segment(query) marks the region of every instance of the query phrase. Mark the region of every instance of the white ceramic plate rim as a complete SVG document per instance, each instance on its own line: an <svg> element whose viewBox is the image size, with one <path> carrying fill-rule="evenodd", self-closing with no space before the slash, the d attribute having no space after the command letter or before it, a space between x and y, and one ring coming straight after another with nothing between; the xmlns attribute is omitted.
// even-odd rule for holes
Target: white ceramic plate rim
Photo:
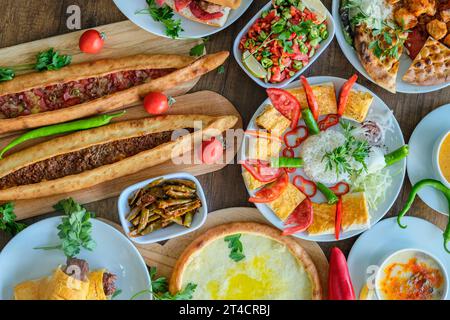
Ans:
<svg viewBox="0 0 450 320"><path fill-rule="evenodd" d="M372 226L382 219L390 209L396 200L402 188L406 171L406 159L392 166L401 166L400 170L401 172L395 175L391 187L392 189L397 182L398 188L392 191L391 196L386 199L384 205L380 205L379 207L386 207L385 211L374 217L372 211L370 225ZM267 205L255 203L255 205L265 218L275 226L281 230L284 229L283 223L272 211ZM322 242L329 242L336 241L335 236L330 234L317 236L310 236L305 232L295 234L292 236L311 241ZM333 82L336 87L336 83L342 83L346 81L345 79L328 76L320 76L308 78L309 83L314 84ZM376 105L386 110L390 110L386 104L376 95L368 89L357 83L353 87L358 90L370 93L375 98L371 107L372 109ZM248 125L247 129L255 129L254 125L256 118L263 110L265 105L270 103L269 97L258 107ZM361 229L359 230L353 230L341 233L339 241L347 239L357 235L368 229ZM399 139L403 146L404 144L404 138L400 127L393 114L394 119L393 123L396 131L400 133ZM240 158L245 160L245 147L246 139L244 139L241 147ZM291 88L299 86L301 82L297 81L290 84L287 88ZM246 186L248 193L253 195L254 192L251 192ZM390 138L388 134L386 138Z"/></svg>
<svg viewBox="0 0 450 320"><path fill-rule="evenodd" d="M243 54L239 48L239 44L241 39L248 30L261 15L263 11L267 10L273 4L270 0L246 25L240 32L235 39L233 46L233 53L234 57L238 64L245 73L254 81L259 85L265 88L280 88L284 87L293 81L306 71L318 58L325 51L332 41L334 37L335 33L335 24L333 18L327 8L326 12L327 18L327 23L329 35L327 39L321 43L319 49L313 56L310 60L307 66L298 71L293 77L282 82L277 84L267 83L260 79L252 75L242 63L242 54Z"/></svg>
<svg viewBox="0 0 450 320"><path fill-rule="evenodd" d="M244 0L238 9L231 10L226 23L221 27L215 27L195 22L180 16L175 12L174 18L182 21L181 25L184 30L180 34L180 39L193 39L206 37L216 33L224 29L233 24L236 20L240 18L250 6L253 0ZM165 33L165 29L159 22L155 22L149 15L139 14L135 14L136 11L147 8L146 0L113 0L118 9L132 22L144 30L162 37L169 38Z"/></svg>
<svg viewBox="0 0 450 320"><path fill-rule="evenodd" d="M354 286L355 293L358 299L361 290L367 278L367 274L361 274L361 268L366 268L370 265L378 265L384 257L385 258L390 254L401 249L412 248L423 250L438 258L441 263L450 271L450 255L444 251L443 246L442 230L433 224L423 219L410 216L405 216L402 221L409 227L402 229L397 225L396 217L385 219L359 237L354 244L348 256L347 261L351 278ZM428 233L421 237L417 234L411 235L413 228L422 230ZM447 299L450 299L450 286L447 284ZM403 230L406 234L405 236L399 236ZM390 229L386 231L386 227Z"/></svg>
<svg viewBox="0 0 450 320"><path fill-rule="evenodd" d="M340 0L333 0L332 5L332 13L335 21L336 31L336 36L339 46L350 63L366 78L375 84L378 85L368 74L362 65L355 51L345 40L343 32L341 19L339 14ZM397 86L396 91L402 93L424 93L436 91L448 87L450 82L440 84L431 86L420 86L407 83L402 80L402 77L413 61L403 53L400 63L399 73L397 77L396 86Z"/></svg>
<svg viewBox="0 0 450 320"><path fill-rule="evenodd" d="M447 119L450 119L450 103L435 109L425 116L418 124L414 130L409 140L410 150L410 154L407 160L407 166L408 178L412 185L423 179L430 178L439 179L434 171L432 161L432 153L428 154L428 158L422 159L427 153L422 149L426 148L433 151L433 146L422 146L421 150L416 152L416 141L421 140L422 135L430 139L431 137L430 133L422 132L422 127L425 125L441 112L448 114ZM444 215L449 215L448 208L448 203L444 196L438 191L431 188L426 188L418 192L418 196L432 209ZM418 176L415 169L416 167L414 157L418 157L423 161L421 167L428 170L429 175L425 176ZM440 129L433 127L440 132L436 132L435 136L437 137L445 131L450 130L450 120L449 125ZM444 116L442 119L446 119Z"/></svg>
<svg viewBox="0 0 450 320"><path fill-rule="evenodd" d="M106 223L96 219L92 219L93 229L104 229L97 232L107 232L113 235L108 236L111 240L120 241L134 257L134 265L133 270L127 271L134 274L141 273L140 288L136 292L129 290L130 296L124 296L124 292L115 299L129 300L133 294L151 287L151 281L146 264L138 250L122 233ZM14 252L13 248L22 244L19 243L27 240L28 234L40 229L44 232L50 231L49 228L60 223L62 216L58 216L42 220L31 225L14 237L3 249L0 254L0 267L4 264L3 259L7 259L8 256L12 255L18 259L20 253ZM47 250L36 250L44 260L46 255L56 255L61 256L61 262L65 262L66 258L62 252L57 250L45 251ZM83 249L77 257L85 258L85 255L95 255L95 248L93 253ZM43 271L41 277L50 274L52 269L57 268L56 264L47 270ZM0 299L10 299L13 297L2 297L4 286L0 281ZM139 299L151 300L152 298L150 294L142 294ZM46 245L38 242L29 244L31 250L35 250L31 247L42 245ZM97 242L97 248L104 244ZM114 256L114 251L104 250L109 252ZM108 265L102 265L101 267L108 269ZM119 289L125 290L123 284ZM52 232L57 233L56 227ZM16 263L23 263L19 259ZM129 260L124 263L131 264ZM120 274L118 276L120 281ZM52 243L47 244L51 245ZM20 280L24 281L25 279Z"/></svg>
<svg viewBox="0 0 450 320"><path fill-rule="evenodd" d="M206 198L202 186L196 177L188 173L180 172L161 176L142 181L128 187L122 191L118 199L118 212L120 221L125 233L130 240L139 244L148 244L171 239L180 236L187 234L196 230L204 224L206 220L208 211ZM197 187L197 193L202 204L202 206L194 216L192 224L190 228L187 228L174 224L163 229L157 230L147 235L134 238L128 237L129 230L129 223L126 219L127 214L130 212L130 208L128 204L128 199L131 194L147 185L151 182L161 178L166 180L173 179L185 179L193 181Z"/></svg>

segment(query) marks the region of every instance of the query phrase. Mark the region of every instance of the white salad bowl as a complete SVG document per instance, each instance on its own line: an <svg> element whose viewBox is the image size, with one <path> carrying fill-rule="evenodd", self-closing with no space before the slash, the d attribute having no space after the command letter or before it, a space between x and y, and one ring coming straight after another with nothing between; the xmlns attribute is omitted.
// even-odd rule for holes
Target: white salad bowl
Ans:
<svg viewBox="0 0 450 320"><path fill-rule="evenodd" d="M333 18L330 12L326 10L326 16L328 34L328 38L320 43L320 47L319 48L312 57L307 65L297 72L296 72L294 76L279 83L274 84L266 82L252 75L244 65L242 59L243 52L239 49L239 45L240 41L257 19L261 17L263 11L267 10L272 6L272 2L270 0L247 24L240 32L237 36L234 42L233 48L233 52L235 59L239 65L249 77L259 85L265 88L280 88L284 87L300 76L303 73L311 66L326 49L329 46L333 39L335 34L335 26Z"/></svg>
<svg viewBox="0 0 450 320"><path fill-rule="evenodd" d="M208 210L205 195L202 187L199 181L192 175L188 173L176 173L162 176L149 179L130 186L122 191L118 200L118 209L120 221L126 235L128 236L131 224L126 218L130 211L128 200L133 194L153 181L163 178L164 180L177 179L184 179L192 181L197 185L197 194L201 202L202 206L198 209L193 218L192 225L188 228L175 224L169 226L155 231L143 236L137 237L128 237L134 242L140 244L148 244L173 238L192 232L201 227L206 220Z"/></svg>

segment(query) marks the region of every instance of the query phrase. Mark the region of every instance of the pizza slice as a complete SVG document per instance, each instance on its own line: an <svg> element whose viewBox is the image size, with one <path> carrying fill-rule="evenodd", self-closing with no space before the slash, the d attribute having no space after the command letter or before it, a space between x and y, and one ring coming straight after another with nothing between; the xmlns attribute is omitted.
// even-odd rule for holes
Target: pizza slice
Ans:
<svg viewBox="0 0 450 320"><path fill-rule="evenodd" d="M434 85L450 81L450 50L447 46L431 37L429 37L424 45L403 77L403 81L417 85Z"/></svg>
<svg viewBox="0 0 450 320"><path fill-rule="evenodd" d="M374 35L371 29L364 24L355 28L354 37L354 46L360 61L364 68L372 79L376 83L390 92L395 93L396 91L396 80L399 68L399 60L403 50L403 46L397 46L395 54L383 55L377 54L377 50L373 46L374 43L381 43L383 46L383 41L380 40L381 35Z"/></svg>

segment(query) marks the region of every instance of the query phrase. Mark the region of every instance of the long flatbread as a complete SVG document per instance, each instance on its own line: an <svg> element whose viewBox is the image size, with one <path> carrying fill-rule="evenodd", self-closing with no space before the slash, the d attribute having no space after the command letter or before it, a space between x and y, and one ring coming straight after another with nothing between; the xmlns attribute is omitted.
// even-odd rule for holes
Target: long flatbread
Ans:
<svg viewBox="0 0 450 320"><path fill-rule="evenodd" d="M0 119L0 133L20 130L64 122L91 115L115 110L137 102L149 92L158 91L162 92L188 81L192 80L215 69L223 63L230 54L224 51L204 56L196 60L190 57L174 55L139 55L116 59L108 59L72 65L57 71L51 71L22 75L11 81L0 84L0 98L22 92L75 81L82 81L88 78L94 78L130 70L157 69L174 70L167 74L132 87L88 101L54 110L23 115L15 117Z"/></svg>
<svg viewBox="0 0 450 320"><path fill-rule="evenodd" d="M53 139L15 153L0 161L0 201L7 200L28 199L70 192L90 187L94 185L143 170L179 156L191 150L194 145L202 141L203 136L213 136L234 126L238 119L234 116L213 117L204 115L168 115L157 117L119 122L93 129L78 132ZM184 129L183 136L173 137L174 131ZM202 130L193 131L201 126Z"/></svg>

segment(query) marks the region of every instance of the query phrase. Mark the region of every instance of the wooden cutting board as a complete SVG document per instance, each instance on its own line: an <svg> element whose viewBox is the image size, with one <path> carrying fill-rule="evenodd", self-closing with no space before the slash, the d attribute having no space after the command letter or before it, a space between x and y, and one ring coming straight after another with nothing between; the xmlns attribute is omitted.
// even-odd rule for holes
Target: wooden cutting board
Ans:
<svg viewBox="0 0 450 320"><path fill-rule="evenodd" d="M95 29L106 34L105 46L99 54L86 54L81 52L78 46L78 42L81 35L85 30L82 30L35 41L14 46L0 49L0 66L11 66L34 63L36 55L41 51L45 51L52 47L61 53L72 55L72 63L77 63L102 59L105 58L115 58L145 53L150 54L173 54L188 55L191 48L197 44L201 43L202 39L197 39L175 40L156 36L140 28L128 20L116 23L95 27ZM196 79L168 91L170 95L179 95L187 93L200 79Z"/></svg>
<svg viewBox="0 0 450 320"><path fill-rule="evenodd" d="M121 191L130 185L156 176L178 172L187 172L196 176L216 171L222 169L227 164L215 164L211 165L199 164L174 164L171 160L162 164L147 169L140 172L102 183L92 187L67 194L61 194L49 197L15 201L15 212L19 220L35 216L53 211L52 206L63 198L72 197L78 202L84 204L112 197L119 195ZM176 102L171 108L168 114L202 114L214 116L232 115L238 116L239 120L235 127L242 129L242 120L240 114L228 100L219 94L209 91L202 91L177 97ZM126 115L116 119L112 122L148 117L148 116L141 104L127 109ZM230 161L234 158L241 143L241 137L237 137L233 144L227 144L226 152ZM23 144L14 149L14 152L34 144L50 139L46 138L44 139L37 139ZM17 134L6 137L0 138L0 148L3 148L6 144L17 136Z"/></svg>
<svg viewBox="0 0 450 320"><path fill-rule="evenodd" d="M148 266L156 266L159 276L166 276L169 280L173 268L178 258L187 246L197 237L209 229L216 226L227 223L245 221L250 221L268 224L266 219L262 215L256 208L237 207L219 210L208 214L208 217L204 225L199 229L186 235L171 239L163 244L156 243L147 245L136 245ZM328 261L320 246L315 242L308 241L300 239L296 239L309 254L317 268L325 297L327 296ZM116 225L119 230L123 230L120 226Z"/></svg>

